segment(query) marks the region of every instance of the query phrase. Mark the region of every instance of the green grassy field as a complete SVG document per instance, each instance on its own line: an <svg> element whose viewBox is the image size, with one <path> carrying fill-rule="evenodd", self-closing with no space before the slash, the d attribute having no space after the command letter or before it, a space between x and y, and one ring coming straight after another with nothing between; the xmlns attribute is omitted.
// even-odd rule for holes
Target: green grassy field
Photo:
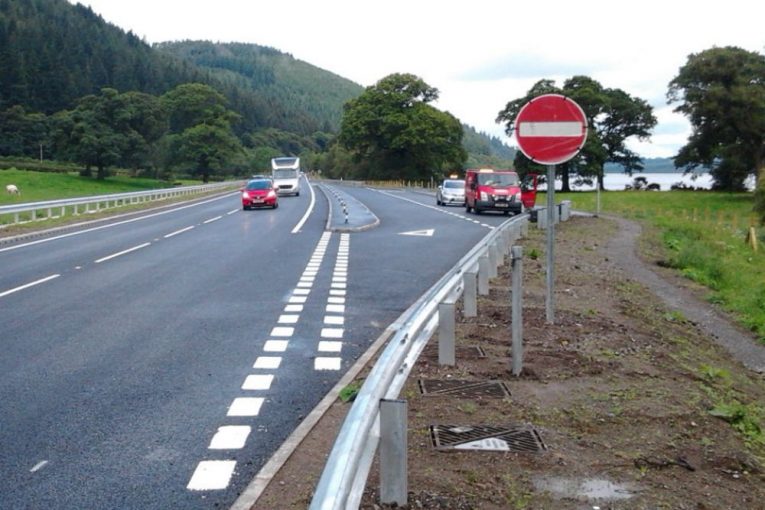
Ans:
<svg viewBox="0 0 765 510"><path fill-rule="evenodd" d="M171 183L145 178L134 178L122 176L115 176L100 180L92 178L82 177L75 173L56 173L38 172L12 169L0 170L0 204L20 203L98 195L115 193L139 191L160 188L172 187ZM6 184L14 184L22 191L20 196L10 195L5 192ZM192 184L189 180L183 184Z"/></svg>
<svg viewBox="0 0 765 510"><path fill-rule="evenodd" d="M720 305L751 330L765 343L765 246L760 241L758 252L746 243L749 227L758 225L752 213L752 193L695 192L683 191L661 192L629 191L600 192L600 212L643 221L655 228L646 233L663 247L664 264L677 270L686 277L709 288L707 299ZM574 210L594 212L596 208L596 192L591 192L555 193L555 201L570 200ZM537 204L546 204L546 197L544 192L537 197ZM762 236L763 228L757 228L757 232Z"/></svg>

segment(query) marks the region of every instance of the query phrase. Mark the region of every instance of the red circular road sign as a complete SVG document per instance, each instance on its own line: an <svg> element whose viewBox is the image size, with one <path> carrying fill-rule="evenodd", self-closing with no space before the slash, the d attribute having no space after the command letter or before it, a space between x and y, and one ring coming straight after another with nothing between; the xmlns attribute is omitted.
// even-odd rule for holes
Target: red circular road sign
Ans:
<svg viewBox="0 0 765 510"><path fill-rule="evenodd" d="M587 121L584 112L576 102L560 94L545 94L528 101L520 110L514 124L516 139L522 152L535 163L553 165L565 162L574 157L584 145L587 135Z"/></svg>

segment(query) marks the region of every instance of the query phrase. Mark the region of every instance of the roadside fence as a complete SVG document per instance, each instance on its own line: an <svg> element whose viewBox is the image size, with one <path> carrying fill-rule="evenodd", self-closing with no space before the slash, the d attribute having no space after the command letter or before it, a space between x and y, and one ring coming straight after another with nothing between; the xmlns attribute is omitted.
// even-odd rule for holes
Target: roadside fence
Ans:
<svg viewBox="0 0 765 510"><path fill-rule="evenodd" d="M63 217L67 215L77 216L83 214L91 214L107 209L155 201L185 197L223 190L240 186L240 182L229 181L219 183L150 190L146 191L123 193L37 202L8 205L0 206L0 228L7 226Z"/></svg>

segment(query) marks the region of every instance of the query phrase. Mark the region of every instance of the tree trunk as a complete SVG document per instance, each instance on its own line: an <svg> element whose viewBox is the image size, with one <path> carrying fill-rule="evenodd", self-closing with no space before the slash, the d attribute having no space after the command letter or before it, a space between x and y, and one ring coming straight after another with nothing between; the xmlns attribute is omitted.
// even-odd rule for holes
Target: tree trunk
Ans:
<svg viewBox="0 0 765 510"><path fill-rule="evenodd" d="M569 167L568 163L564 163L566 164L561 165L561 177L562 183L561 192L571 192L570 183L570 176Z"/></svg>

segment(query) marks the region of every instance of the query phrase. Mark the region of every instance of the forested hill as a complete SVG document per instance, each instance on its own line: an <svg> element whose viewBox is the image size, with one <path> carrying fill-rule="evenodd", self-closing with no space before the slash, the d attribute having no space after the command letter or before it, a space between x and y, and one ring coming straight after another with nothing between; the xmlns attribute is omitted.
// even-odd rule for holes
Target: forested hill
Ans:
<svg viewBox="0 0 765 510"><path fill-rule="evenodd" d="M159 95L183 83L200 82L213 86L227 97L230 107L243 117L236 129L241 133L268 127L305 135L329 128L334 131L338 126L342 102L361 93L361 87L331 73L298 61L275 50L249 45L214 45L210 43L169 43L153 48L132 33L106 22L89 8L79 4L73 5L65 0L0 0L0 112L17 104L28 110L49 115L61 110L72 108L77 100L85 95L97 93L104 87L111 87L121 92L138 91Z"/></svg>
<svg viewBox="0 0 765 510"><path fill-rule="evenodd" d="M17 129L19 123L0 125L0 134L14 133L9 143L0 143L0 155L30 155L42 145L53 147L44 135L58 112L75 109L82 97L101 94L102 89L110 88L122 93L136 91L160 96L185 83L195 82L209 85L224 95L239 120L232 127L236 135L250 148L266 145L278 152L297 152L313 148L311 139L326 139L339 130L344 102L361 94L364 89L358 84L272 48L240 43L219 43L191 41L162 43L151 46L135 35L107 22L89 7L62 0L0 0L0 123L10 118L35 126L24 131ZM511 163L513 151L498 140L464 125L464 145L470 157L469 166L508 167Z"/></svg>
<svg viewBox="0 0 765 510"><path fill-rule="evenodd" d="M236 43L215 43L207 41L184 41L180 42L168 42L155 45L158 50L184 60L192 62L201 68L210 71L221 81L243 89L255 91L269 102L285 105L286 115L298 115L308 111L310 116L323 121L322 131L333 132L339 130L343 103L363 93L363 88L356 83L297 59L275 49L252 44Z"/></svg>
<svg viewBox="0 0 765 510"><path fill-rule="evenodd" d="M123 91L136 90L158 95L183 82L207 80L205 76L191 65L159 54L133 34L107 23L90 9L79 4L73 5L64 0L0 0L0 110L20 104L28 110L49 114L71 107L79 97L98 92L102 87L111 87Z"/></svg>

